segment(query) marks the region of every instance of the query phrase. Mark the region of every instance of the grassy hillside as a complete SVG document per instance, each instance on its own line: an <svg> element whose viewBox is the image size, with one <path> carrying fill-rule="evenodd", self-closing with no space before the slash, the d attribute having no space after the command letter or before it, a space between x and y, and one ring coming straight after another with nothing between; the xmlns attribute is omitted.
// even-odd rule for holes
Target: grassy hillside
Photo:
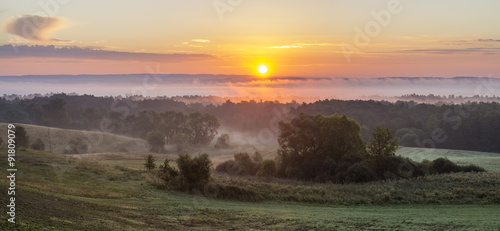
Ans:
<svg viewBox="0 0 500 231"><path fill-rule="evenodd" d="M121 166L109 166L100 164L96 161L81 160L66 156L30 150L18 150L17 159L18 171L17 188L17 226L14 227L6 221L7 215L3 212L0 216L0 230L229 230L378 230L382 229L417 230L497 230L500 225L498 204L477 204L485 201L478 201L469 205L432 204L424 205L355 205L351 206L329 205L322 203L308 203L286 202L279 199L260 202L243 202L211 199L198 195L193 195L156 189L147 182L142 172ZM498 186L499 175L481 175L488 180L475 179L469 187L485 189ZM333 185L323 190L328 193L333 190L339 199L348 197L353 193L339 185ZM4 176L0 182L2 204L7 204L7 180ZM358 196L363 195L363 190L372 190L375 185L358 185ZM0 158L0 166L7 166L6 158ZM461 175L450 177L450 181L460 181ZM397 182L402 190L408 182ZM287 187L287 182L271 182L269 184L279 183ZM0 152L5 155L6 147L0 147ZM307 189L306 186L295 185L299 189ZM386 186L382 185L381 190Z"/></svg>
<svg viewBox="0 0 500 231"><path fill-rule="evenodd" d="M82 138L89 146L88 153L118 152L125 149L132 153L143 152L147 152L148 150L146 141L142 139L133 138L107 133L93 131L73 130L25 124L14 124L16 125L25 127L30 137L31 142L32 142L39 138L45 143L45 149L53 153L62 154L64 149L68 144L71 139ZM5 142L7 134L7 124L3 123L0 123L0 136ZM50 143L49 140L49 133L50 135Z"/></svg>

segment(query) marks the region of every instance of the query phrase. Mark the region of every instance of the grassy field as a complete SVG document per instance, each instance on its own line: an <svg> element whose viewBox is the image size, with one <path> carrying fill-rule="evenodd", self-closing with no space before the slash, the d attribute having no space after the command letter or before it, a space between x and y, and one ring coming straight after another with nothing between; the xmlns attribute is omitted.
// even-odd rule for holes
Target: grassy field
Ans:
<svg viewBox="0 0 500 231"><path fill-rule="evenodd" d="M63 129L25 124L14 124L17 126L22 126L26 129L31 141L32 142L39 138L45 143L45 149L53 153L62 154L71 139L82 138L89 146L88 152L91 153L116 152L123 148L132 153L143 152L147 152L148 150L147 144L145 140L96 131L89 131L77 130ZM3 123L0 123L0 136L5 142L7 133L7 124Z"/></svg>
<svg viewBox="0 0 500 231"><path fill-rule="evenodd" d="M96 161L81 160L66 156L30 150L19 150L17 157L18 170L17 187L17 223L15 227L6 221L7 214L1 213L0 230L497 230L500 225L500 209L496 203L457 205L452 204L358 205L345 206L333 204L288 202L277 200L268 200L260 202L244 202L212 199L199 195L159 190L146 181L143 172L125 167L103 165ZM5 177L0 182L2 203L7 204L7 183ZM491 175L488 182L477 183L476 188L492 183L498 186L498 175ZM341 193L344 186L332 185L327 191L339 186L340 197L346 197L350 192ZM359 185L360 192L370 189L370 186ZM0 166L7 166L6 158L1 158ZM0 148L0 153L6 153L6 148Z"/></svg>
<svg viewBox="0 0 500 231"><path fill-rule="evenodd" d="M0 230L500 230L500 154L453 150L400 148L396 154L418 160L445 157L460 164L476 164L491 172L479 174L453 174L397 181L339 185L335 184L318 184L279 179L265 179L253 177L232 177L214 174L212 183L204 193L188 194L158 189L152 185L151 177L143 172L144 157L148 154L145 140L103 133L58 129L24 124L32 139L41 138L48 144L47 134L50 128L52 151L60 154L71 138L81 137L92 145L91 154L63 155L25 149L18 150L16 162L18 170L16 191L17 225L8 224L6 212L1 214ZM255 146L247 144L227 150L207 150L215 164L231 158L235 152L244 151L251 153L255 150ZM7 178L3 177L0 184L3 205L7 204ZM155 155L158 164L167 158L172 160L176 158L176 152ZM234 193L235 188L243 190L232 200L215 199L226 193ZM275 148L269 147L262 149L258 148L266 158L273 158ZM0 158L0 166L7 168L7 158ZM5 125L0 123L0 135L5 136ZM126 147L129 152L115 152L121 147ZM6 156L6 147L0 147L0 153ZM191 150L194 155L204 150Z"/></svg>

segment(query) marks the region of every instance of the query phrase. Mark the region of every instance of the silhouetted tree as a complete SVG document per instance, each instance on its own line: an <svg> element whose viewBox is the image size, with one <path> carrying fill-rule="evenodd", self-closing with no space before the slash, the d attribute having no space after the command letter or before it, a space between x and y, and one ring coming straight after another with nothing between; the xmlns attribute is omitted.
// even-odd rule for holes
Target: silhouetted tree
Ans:
<svg viewBox="0 0 500 231"><path fill-rule="evenodd" d="M30 137L27 132L25 128L21 126L16 126L15 129L15 139L16 146L21 147L29 148L30 146Z"/></svg>
<svg viewBox="0 0 500 231"><path fill-rule="evenodd" d="M57 127L65 127L68 123L68 115L66 109L66 102L64 99L58 98L53 98L55 99L51 99L48 103L42 105L42 112L44 123L45 125Z"/></svg>
<svg viewBox="0 0 500 231"><path fill-rule="evenodd" d="M280 147L278 151L279 160L278 173L282 176L304 179L312 179L324 174L330 174L336 162L345 156L356 155L360 155L365 153L365 145L361 135L361 127L355 120L351 119L344 115L340 116L336 114L329 116L316 115L316 116L301 114L289 123L280 122L279 126L280 132L278 140Z"/></svg>
<svg viewBox="0 0 500 231"><path fill-rule="evenodd" d="M145 161L144 165L147 170L149 171L155 168L156 167L155 160L154 156L152 155L148 155L145 160Z"/></svg>
<svg viewBox="0 0 500 231"><path fill-rule="evenodd" d="M219 149L224 149L229 148L229 141L230 139L228 134L222 134L217 140L215 146L214 144L214 148Z"/></svg>
<svg viewBox="0 0 500 231"><path fill-rule="evenodd" d="M153 152L159 153L164 151L165 140L164 135L158 132L148 132L146 138L147 141L150 147L150 151Z"/></svg>
<svg viewBox="0 0 500 231"><path fill-rule="evenodd" d="M206 114L202 114L198 112L189 115L188 130L191 138L192 144L196 146L203 145L208 145L213 139L217 133L217 129L218 129L220 125L216 117L211 115Z"/></svg>
<svg viewBox="0 0 500 231"><path fill-rule="evenodd" d="M396 149L398 148L398 141L394 139L393 132L390 128L383 128L377 125L370 134L371 134L373 138L368 146L368 154L375 159L382 159L387 157L391 157L395 156Z"/></svg>
<svg viewBox="0 0 500 231"><path fill-rule="evenodd" d="M176 133L172 138L172 143L176 146L176 150L179 152L184 150L189 144L189 137L187 134L183 133Z"/></svg>

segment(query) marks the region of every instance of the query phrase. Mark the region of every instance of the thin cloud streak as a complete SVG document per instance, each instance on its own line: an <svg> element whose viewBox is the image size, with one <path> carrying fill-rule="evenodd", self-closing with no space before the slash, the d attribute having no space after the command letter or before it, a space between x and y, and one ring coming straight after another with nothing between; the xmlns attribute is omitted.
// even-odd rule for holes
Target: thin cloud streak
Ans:
<svg viewBox="0 0 500 231"><path fill-rule="evenodd" d="M120 51L104 50L93 47L61 47L61 48L53 46L30 46L24 45L20 46L4 45L0 47L0 59L8 59L28 57L45 58L73 59L96 60L104 60L125 61L129 60L145 62L166 62L171 63L203 60L216 59L215 56L207 54L169 54L124 52Z"/></svg>
<svg viewBox="0 0 500 231"><path fill-rule="evenodd" d="M296 43L292 45L286 45L276 46L266 47L269 49L282 49L299 48L310 47L315 46L319 47L330 46L334 46L337 44L329 43Z"/></svg>
<svg viewBox="0 0 500 231"><path fill-rule="evenodd" d="M403 50L395 53L414 53L419 54L417 53L426 54L495 54L499 52L500 48L484 47L476 47L472 48L467 48L445 49L447 48L441 49L439 48L435 49L429 48L431 49L411 49Z"/></svg>

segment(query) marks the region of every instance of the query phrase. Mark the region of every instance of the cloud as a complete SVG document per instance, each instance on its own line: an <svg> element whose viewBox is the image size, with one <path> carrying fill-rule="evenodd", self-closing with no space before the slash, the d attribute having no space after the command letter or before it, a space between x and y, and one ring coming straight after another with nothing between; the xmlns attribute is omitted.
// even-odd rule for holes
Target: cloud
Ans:
<svg viewBox="0 0 500 231"><path fill-rule="evenodd" d="M210 43L211 41L207 39L192 39L191 42L204 43Z"/></svg>
<svg viewBox="0 0 500 231"><path fill-rule="evenodd" d="M459 43L476 42L500 42L500 39L464 39L462 40L456 40L446 41L440 40L436 42L443 43Z"/></svg>
<svg viewBox="0 0 500 231"><path fill-rule="evenodd" d="M431 41L434 43L444 44L448 45L461 46L475 46L480 45L478 44L484 45L487 43L491 44L489 45L494 45L491 43L495 43L500 42L500 39L488 39L474 38L476 39L472 39L452 40L443 40Z"/></svg>
<svg viewBox="0 0 500 231"><path fill-rule="evenodd" d="M401 53L412 53L433 54L494 54L499 52L500 48L482 47L477 47L473 48L469 48L447 49L410 49L401 51Z"/></svg>
<svg viewBox="0 0 500 231"><path fill-rule="evenodd" d="M24 15L14 18L8 21L6 26L7 32L21 37L29 40L36 41L66 41L54 38L50 38L50 34L54 31L59 29L65 26L65 21L61 18L45 16L31 15Z"/></svg>
<svg viewBox="0 0 500 231"><path fill-rule="evenodd" d="M500 40L498 39L475 39L475 41L480 42L500 42Z"/></svg>
<svg viewBox="0 0 500 231"><path fill-rule="evenodd" d="M289 45L276 46L266 47L269 49L283 49L298 48L302 48L312 46L317 46L321 47L326 46L333 46L336 44L330 43L296 43L292 45Z"/></svg>
<svg viewBox="0 0 500 231"><path fill-rule="evenodd" d="M106 50L102 50L102 48L94 47L57 47L52 45L50 46L30 46L24 45L20 46L4 45L0 47L0 59L19 58L25 57L48 58L76 59L97 60L109 60L122 61L131 60L145 62L169 62L171 63L176 62L193 61L211 59L215 59L215 56L207 54L174 54L146 53L127 52Z"/></svg>
<svg viewBox="0 0 500 231"><path fill-rule="evenodd" d="M187 42L185 42L181 43L190 47L200 48L204 47L204 46L200 44L209 43L211 42L211 41L207 39L193 39L191 40Z"/></svg>

